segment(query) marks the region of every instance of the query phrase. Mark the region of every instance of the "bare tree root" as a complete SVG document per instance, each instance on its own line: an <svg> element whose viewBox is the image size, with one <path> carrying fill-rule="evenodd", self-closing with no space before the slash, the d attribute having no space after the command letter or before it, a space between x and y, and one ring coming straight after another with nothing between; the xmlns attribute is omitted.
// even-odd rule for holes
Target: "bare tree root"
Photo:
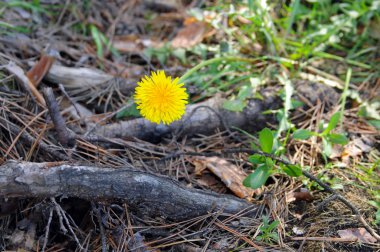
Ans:
<svg viewBox="0 0 380 252"><path fill-rule="evenodd" d="M332 194L332 196L328 198L326 202L322 202L325 204L333 200L338 200L351 210L354 215L355 215L357 219L372 236L380 242L380 237L372 227L368 223L361 214L357 207L356 207L348 200L344 196L340 194L325 183L323 182L312 174L302 169L302 174L309 179L315 182L319 185L326 191ZM234 153L240 153L259 154L264 156L269 157L277 161L287 165L293 165L292 163L285 160L281 158L274 156L270 154L255 150L249 149L231 149L223 151L218 153L216 152L201 153L195 152L179 152L169 155L161 159L164 160L172 158L183 155L198 156L208 156L206 157L215 156L219 156L223 154Z"/></svg>
<svg viewBox="0 0 380 252"><path fill-rule="evenodd" d="M11 161L0 166L0 197L10 198L17 197L54 197L58 196L75 197L91 200L106 201L117 200L127 202L131 209L141 216L160 217L176 221L187 219L203 215L213 211L221 211L228 214L233 214L248 208L258 208L246 201L230 196L185 187L179 183L167 177L130 169L99 168L90 166L70 165L65 165L54 163L39 163ZM250 213L254 216L258 212L254 210Z"/></svg>

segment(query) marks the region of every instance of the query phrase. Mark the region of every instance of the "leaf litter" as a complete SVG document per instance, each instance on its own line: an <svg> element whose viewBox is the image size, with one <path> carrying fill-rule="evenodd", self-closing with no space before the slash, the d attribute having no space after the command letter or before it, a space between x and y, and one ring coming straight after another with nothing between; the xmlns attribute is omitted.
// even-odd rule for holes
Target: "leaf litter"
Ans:
<svg viewBox="0 0 380 252"><path fill-rule="evenodd" d="M112 122L114 117L106 117L121 107L133 92L136 83L143 74L162 66L153 58L170 59L167 68L174 75L180 75L188 65L182 65L179 59L162 49L165 43L186 49L206 43L214 43L225 36L221 29L213 30L210 22L220 17L215 13L205 13L206 23L190 19L177 3L155 3L151 1L134 1L107 3L95 1L89 7L79 1L67 1L56 17L56 7L48 5L12 8L8 7L3 17L10 24L31 30L25 33L7 32L0 39L1 84L0 89L0 142L1 164L10 159L41 162L54 162L65 160L117 167L132 167L169 176L191 187L205 188L227 194L233 193L242 198L252 198L252 202L262 204L262 211L281 223L276 230L279 239L277 243L266 243L255 239L262 224L260 218L250 218L241 213L226 218L215 213L177 223L137 216L128 208L128 204L96 202L101 217L98 221L92 216L96 213L85 200L61 198L59 202L47 199L23 199L17 205L1 203L0 213L7 218L1 220L1 250L23 248L33 250L41 249L49 222L53 231L47 240L47 250L74 250L80 247L74 237L80 240L87 249L100 250L107 246L117 251L135 250L148 251L218 251L226 249L248 251L255 249L290 250L312 250L324 245L327 250L378 249L378 244L366 245L355 244L351 245L327 239L336 237L368 243L376 242L339 202L330 201L320 212L319 205L328 195L316 186L281 175L272 176L264 188L256 191L240 186L245 174L252 169L246 165L249 155L238 153L219 157L189 158L177 157L161 162L161 158L180 149L200 149L204 152L218 152L251 143L251 139L242 133L240 143L226 130L208 136L200 135L182 139L166 138L155 144L135 139L111 139L83 137L94 125ZM290 159L307 166L331 184L338 182L344 185L343 192L372 222L374 209L367 202L374 197L363 188L367 186L365 179L355 184L356 178L372 171L374 181L378 175L378 168L367 165L378 160L379 155L374 146L378 145L378 131L357 114L355 109L345 111L346 121L345 127L352 140L335 156L347 165L316 170L325 164L321 157L321 142L315 139L289 143ZM69 130L81 135L74 148L63 147L57 142L51 119L40 110L44 100L39 92L43 86L53 86ZM326 113L336 106L332 92L302 98L306 105L298 108L291 114L293 122L299 127L319 130L320 122L330 117ZM301 81L311 82L310 94L319 90L318 85L329 85L341 89L344 83L326 68L321 70L308 66L299 76ZM378 93L380 81L371 79L354 89L370 98ZM303 243L291 239L290 230L297 236L326 238ZM93 25L98 33L77 32L81 25ZM253 20L237 15L235 22L242 25L252 24ZM43 52L47 45L60 52L52 58ZM256 54L267 50L266 45L255 41ZM152 55L146 54L146 48L156 48ZM370 29L375 30L377 21L370 21ZM242 46L242 50L252 50L252 45ZM50 209L55 209L53 217L49 220ZM232 21L224 24L224 28L234 25ZM310 190L316 190L311 201ZM178 23L183 23L184 27L178 30ZM325 64L334 64L326 59ZM94 42L96 35L100 43ZM60 83L64 89L57 88Z"/></svg>

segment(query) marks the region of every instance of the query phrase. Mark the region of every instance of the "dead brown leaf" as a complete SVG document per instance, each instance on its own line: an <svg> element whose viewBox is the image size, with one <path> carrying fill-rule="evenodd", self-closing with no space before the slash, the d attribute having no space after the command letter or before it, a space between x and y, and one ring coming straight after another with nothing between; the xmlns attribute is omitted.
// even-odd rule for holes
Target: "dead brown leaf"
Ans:
<svg viewBox="0 0 380 252"><path fill-rule="evenodd" d="M305 188L301 188L300 191L296 192L293 191L286 194L286 202L289 203L295 201L305 201L309 202L313 200L313 196L311 195L310 191Z"/></svg>
<svg viewBox="0 0 380 252"><path fill-rule="evenodd" d="M221 179L224 184L238 197L248 199L252 199L252 195L259 193L258 191L247 187L243 186L242 182L247 176L243 170L239 167L233 164L222 158L216 157L205 157L203 158L196 158L201 162L203 161L208 169L214 174Z"/></svg>
<svg viewBox="0 0 380 252"><path fill-rule="evenodd" d="M207 32L206 26L207 24L203 22L197 21L195 22L191 22L188 24L185 23L185 26L178 32L176 36L172 41L171 45L175 48L189 48L194 46L200 43L204 38Z"/></svg>
<svg viewBox="0 0 380 252"><path fill-rule="evenodd" d="M368 243L375 243L377 240L364 228L351 228L353 229L338 230L338 233L341 238L351 239L353 240L357 240L361 242Z"/></svg>
<svg viewBox="0 0 380 252"><path fill-rule="evenodd" d="M350 157L355 158L361 155L362 155L363 152L369 152L372 148L373 147L369 145L359 138L349 142L344 148L342 154L341 152L342 161L347 164L349 163Z"/></svg>
<svg viewBox="0 0 380 252"><path fill-rule="evenodd" d="M55 59L54 57L43 53L39 61L28 71L26 75L29 79L32 84L36 87L38 86L42 79L47 73L50 69Z"/></svg>
<svg viewBox="0 0 380 252"><path fill-rule="evenodd" d="M203 174L201 178L197 179L197 183L208 188L210 188L215 191L217 191L222 188L221 187L221 186L225 187L220 182L214 175L209 173L210 174Z"/></svg>
<svg viewBox="0 0 380 252"><path fill-rule="evenodd" d="M195 175L197 176L201 176L203 172L207 167L206 166L206 162L205 160L195 159L193 160L192 161L193 166L194 164L195 170Z"/></svg>
<svg viewBox="0 0 380 252"><path fill-rule="evenodd" d="M144 46L141 40L137 35L131 34L132 35L116 36L115 37L112 44L114 48L120 51L121 52L133 53L137 53L141 52L144 48Z"/></svg>
<svg viewBox="0 0 380 252"><path fill-rule="evenodd" d="M37 226L34 222L27 219L23 219L17 223L18 227L12 234L10 238L10 242L16 247L23 248L27 251L33 251L35 247L36 243L36 230Z"/></svg>
<svg viewBox="0 0 380 252"><path fill-rule="evenodd" d="M45 106L45 101L42 95L41 94L31 82L24 72L24 70L13 62L9 62L5 67L10 73L14 74L19 83L23 86L23 88L41 104Z"/></svg>
<svg viewBox="0 0 380 252"><path fill-rule="evenodd" d="M371 144L367 143L372 141L369 139L364 140L360 138L358 138L351 141L347 144L344 146L338 145L334 145L330 158L334 159L335 158L341 158L343 163L343 164L348 165L350 164L350 158L356 159L362 155L364 153L365 153L369 152L372 148Z"/></svg>

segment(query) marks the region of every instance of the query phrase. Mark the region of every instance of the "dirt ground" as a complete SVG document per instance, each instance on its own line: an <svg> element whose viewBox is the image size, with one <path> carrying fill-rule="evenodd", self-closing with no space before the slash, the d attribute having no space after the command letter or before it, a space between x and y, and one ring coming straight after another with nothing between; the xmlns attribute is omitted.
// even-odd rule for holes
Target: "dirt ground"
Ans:
<svg viewBox="0 0 380 252"><path fill-rule="evenodd" d="M254 189L243 186L242 182L255 166L249 161L252 154L262 153L251 146L259 144L258 132L264 128L279 129L279 112L285 111L293 127L318 131L323 122L327 124L335 112L340 111L345 84L341 77L347 68L347 63L335 63L334 58L303 65L297 61L278 60L271 56L269 45L251 42L240 48L238 64L229 55L218 65L200 66L199 71L184 81L190 100L184 119L169 125L159 125L148 122L139 116L133 103L133 96L136 85L144 76L161 69L171 76L182 76L194 66L218 56L213 48L239 29L236 23L247 25L250 20L238 15L219 15L218 1L76 1L1 1L0 10L0 251L333 251L379 251L380 143L379 130L359 114L364 104L373 104L380 98L380 78L376 70L368 70L365 81L352 82L343 115L343 124L333 130L346 133L347 145L333 145L330 155L326 156L322 138L316 136L299 140L292 138L292 128L282 131L278 139L284 143L281 153L274 158L277 168L262 187ZM231 96L239 98L239 78L257 72L266 83L258 85L255 95L243 99L244 108L239 111L226 110L224 105ZM292 98L303 103L283 111L284 86L274 75L288 76L294 90ZM303 176L290 177L280 168L289 163L302 166ZM365 62L351 67L355 76L363 70L363 64L379 63L379 49ZM211 24L217 21L227 27L218 29ZM201 22L194 17L200 13L205 17ZM247 37L231 35L237 41ZM249 66L243 73L237 70ZM236 82L227 78L230 73ZM206 66L209 75L203 75ZM361 99L352 99L356 93Z"/></svg>

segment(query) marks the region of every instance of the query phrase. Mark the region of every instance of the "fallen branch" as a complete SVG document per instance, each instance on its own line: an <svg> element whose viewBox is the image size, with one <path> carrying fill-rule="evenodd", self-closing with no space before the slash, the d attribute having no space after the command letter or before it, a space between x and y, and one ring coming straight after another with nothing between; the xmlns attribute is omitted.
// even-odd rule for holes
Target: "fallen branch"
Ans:
<svg viewBox="0 0 380 252"><path fill-rule="evenodd" d="M204 215L212 211L221 211L228 214L233 214L248 208L257 208L246 201L230 196L195 189L187 188L170 178L136 170L128 169L99 168L90 166L70 165L51 163L39 163L10 161L0 167L0 197L8 198L19 197L55 197L59 196L72 197L77 197L90 200L107 201L117 200L127 202L130 208L140 215L153 217L161 217L176 221ZM251 213L256 214L257 210Z"/></svg>
<svg viewBox="0 0 380 252"><path fill-rule="evenodd" d="M268 88L260 92L263 99L250 99L245 109L241 112L228 111L223 108L224 99L220 95L216 95L212 98L203 102L187 106L185 115L182 120L173 123L169 125L151 123L145 119L141 118L127 121L123 121L98 127L93 133L108 138L137 138L153 142L158 141L165 135L172 134L179 136L198 134L204 134L206 135L213 134L217 128L224 130L235 127L252 132L260 130L268 123L275 123L276 119L274 114L263 114L263 111L280 109L283 102L278 95L278 88ZM334 89L328 86L308 84L300 82L296 87L298 97L307 97L311 104L316 104L318 99L328 103L335 104L339 97Z"/></svg>
<svg viewBox="0 0 380 252"><path fill-rule="evenodd" d="M117 85L118 89L122 93L126 95L130 95L134 90L136 86L135 82L125 78L113 76L102 71L97 69L85 68L84 67L78 68L67 67L56 64L53 64L46 76L46 79L51 82L58 84L62 84L67 90L71 96L76 98L73 100L86 100L86 98L92 98L92 96L107 92L107 88L111 85ZM92 92L96 90L99 92ZM32 62L31 65L35 65Z"/></svg>
<svg viewBox="0 0 380 252"><path fill-rule="evenodd" d="M74 146L75 142L74 138L67 129L66 127L65 120L61 114L59 110L59 106L54 95L52 88L48 87L43 89L43 93L45 100L47 106L49 111L50 116L54 124L55 129L57 133L58 139L58 140L64 147L73 146Z"/></svg>

